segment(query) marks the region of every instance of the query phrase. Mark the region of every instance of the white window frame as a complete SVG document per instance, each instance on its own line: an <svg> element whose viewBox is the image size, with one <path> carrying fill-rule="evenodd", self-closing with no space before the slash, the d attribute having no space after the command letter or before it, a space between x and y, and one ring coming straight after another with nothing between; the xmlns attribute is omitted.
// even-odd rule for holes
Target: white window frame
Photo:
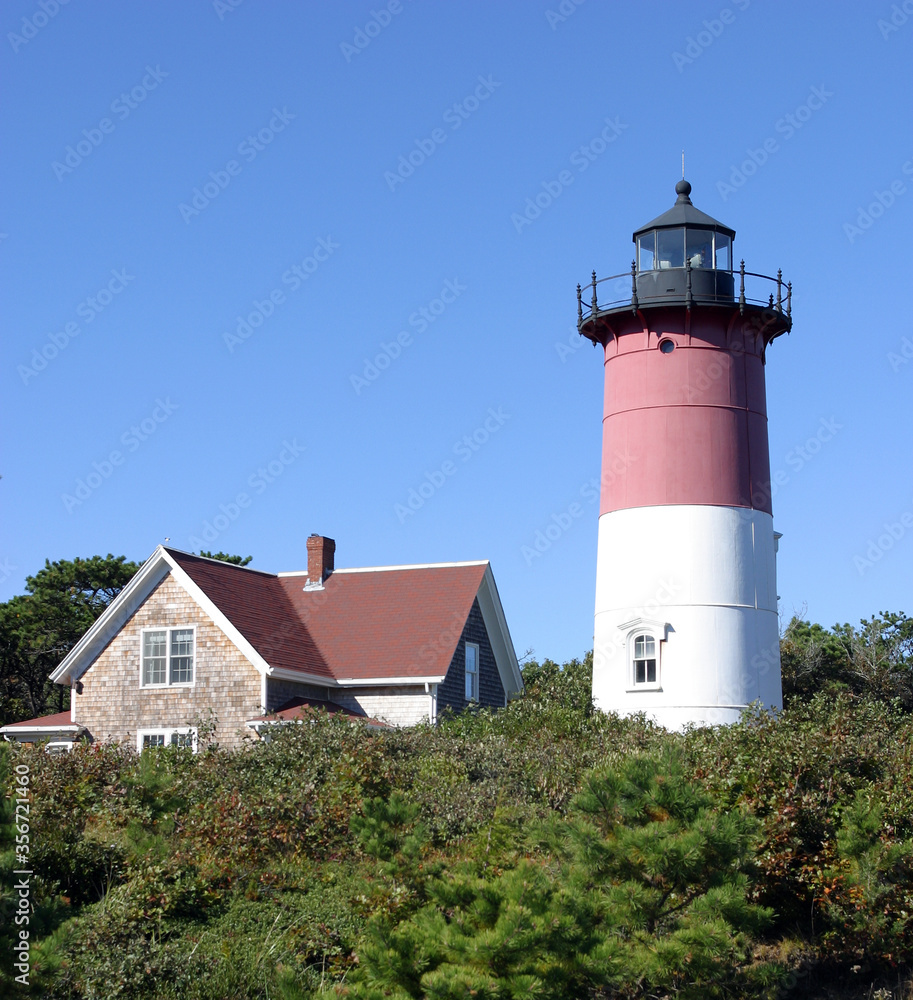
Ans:
<svg viewBox="0 0 913 1000"><path fill-rule="evenodd" d="M174 745L172 741L177 736L191 735L191 749L193 753L197 753L198 745L197 728L188 726L182 727L161 727L142 729L137 730L137 752L144 752L144 738L154 736L161 736L163 740L163 747ZM145 749L155 749L155 747L149 747Z"/></svg>
<svg viewBox="0 0 913 1000"><path fill-rule="evenodd" d="M659 684L660 643L652 632L636 632L631 638L631 686L635 688L654 688ZM638 676L640 663L645 677L641 680ZM649 677L651 662L653 677Z"/></svg>
<svg viewBox="0 0 913 1000"><path fill-rule="evenodd" d="M478 643L466 642L464 650L465 680L464 694L466 702L480 702L480 648ZM474 649L475 670L471 671L469 665L469 649Z"/></svg>
<svg viewBox="0 0 913 1000"><path fill-rule="evenodd" d="M627 682L626 691L631 692L662 691L662 654L669 623L661 622L641 618L620 624L618 628L624 632L626 637L626 662ZM653 640L656 665L655 681L638 682L636 678L636 644L639 637L646 637Z"/></svg>
<svg viewBox="0 0 913 1000"><path fill-rule="evenodd" d="M196 626L191 624L186 625L150 627L142 629L140 635L140 654L139 675L140 687L144 689L188 688L194 687L197 675L197 655ZM145 683L145 639L147 634L155 632L165 632L166 636L165 673L166 680L162 683ZM192 676L191 681L171 682L172 669L171 634L178 631L190 631L192 635L192 662L191 666Z"/></svg>

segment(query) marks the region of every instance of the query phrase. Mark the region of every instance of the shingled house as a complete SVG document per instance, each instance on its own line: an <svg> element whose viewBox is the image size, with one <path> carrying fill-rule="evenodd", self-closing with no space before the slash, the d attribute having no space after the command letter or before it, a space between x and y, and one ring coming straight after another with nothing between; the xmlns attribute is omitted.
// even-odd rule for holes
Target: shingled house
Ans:
<svg viewBox="0 0 913 1000"><path fill-rule="evenodd" d="M501 706L522 690L522 680L490 565L487 561L335 570L335 541L314 534L307 540L308 570L272 574L159 546L55 671L51 680L71 687L71 712L2 727L0 735L24 741L47 739L64 749L76 739L128 742L140 749L163 744L195 745L199 720L214 719L216 741L223 746L267 734L272 726L300 719L319 707L378 725L433 723L444 709L461 710L468 705Z"/></svg>

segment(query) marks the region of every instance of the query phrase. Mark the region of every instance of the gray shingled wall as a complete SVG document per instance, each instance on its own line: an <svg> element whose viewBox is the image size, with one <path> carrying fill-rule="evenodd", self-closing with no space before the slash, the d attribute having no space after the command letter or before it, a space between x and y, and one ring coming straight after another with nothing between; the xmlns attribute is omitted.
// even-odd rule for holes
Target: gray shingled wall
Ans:
<svg viewBox="0 0 913 1000"><path fill-rule="evenodd" d="M481 705L499 707L504 706L505 694L477 598L473 604L443 683L438 686L438 713L449 707L457 712L469 705L465 698L465 642L473 642L479 645L480 673L479 688Z"/></svg>

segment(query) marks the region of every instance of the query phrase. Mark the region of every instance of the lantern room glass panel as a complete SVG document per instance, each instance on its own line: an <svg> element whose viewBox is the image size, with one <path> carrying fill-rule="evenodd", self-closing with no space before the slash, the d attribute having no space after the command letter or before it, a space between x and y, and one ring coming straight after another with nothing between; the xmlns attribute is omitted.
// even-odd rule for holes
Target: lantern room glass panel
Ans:
<svg viewBox="0 0 913 1000"><path fill-rule="evenodd" d="M657 231L657 261L659 269L680 268L684 267L684 229L661 230Z"/></svg>
<svg viewBox="0 0 913 1000"><path fill-rule="evenodd" d="M731 242L729 236L719 233L715 233L715 267L720 270L731 270L732 261L731 258Z"/></svg>
<svg viewBox="0 0 913 1000"><path fill-rule="evenodd" d="M638 237L638 271L644 271L653 270L655 266L655 246L656 232L652 231Z"/></svg>
<svg viewBox="0 0 913 1000"><path fill-rule="evenodd" d="M686 232L686 257L692 268L713 268L713 232L709 230L693 229L688 228Z"/></svg>

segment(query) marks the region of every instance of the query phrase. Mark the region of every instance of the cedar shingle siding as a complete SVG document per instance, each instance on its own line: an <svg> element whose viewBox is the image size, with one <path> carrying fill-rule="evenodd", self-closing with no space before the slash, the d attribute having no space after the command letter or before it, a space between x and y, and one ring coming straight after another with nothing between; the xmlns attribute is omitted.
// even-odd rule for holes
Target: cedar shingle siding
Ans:
<svg viewBox="0 0 913 1000"><path fill-rule="evenodd" d="M189 726L201 718L208 719L210 708L219 722L214 737L223 746L236 745L242 732L249 734L244 722L260 714L261 675L187 593L169 576L158 585L81 678L82 694L72 691L76 722L86 727L92 740L126 741L135 747L137 730ZM142 628L165 628L195 625L194 686L150 689L140 687L141 635Z"/></svg>
<svg viewBox="0 0 913 1000"><path fill-rule="evenodd" d="M505 702L505 693L501 683L494 656L477 598L475 599L444 680L438 687L438 712L448 708L457 711L464 709L468 703L465 698L465 642L477 643L479 647L480 672L479 687L481 706L502 707Z"/></svg>

